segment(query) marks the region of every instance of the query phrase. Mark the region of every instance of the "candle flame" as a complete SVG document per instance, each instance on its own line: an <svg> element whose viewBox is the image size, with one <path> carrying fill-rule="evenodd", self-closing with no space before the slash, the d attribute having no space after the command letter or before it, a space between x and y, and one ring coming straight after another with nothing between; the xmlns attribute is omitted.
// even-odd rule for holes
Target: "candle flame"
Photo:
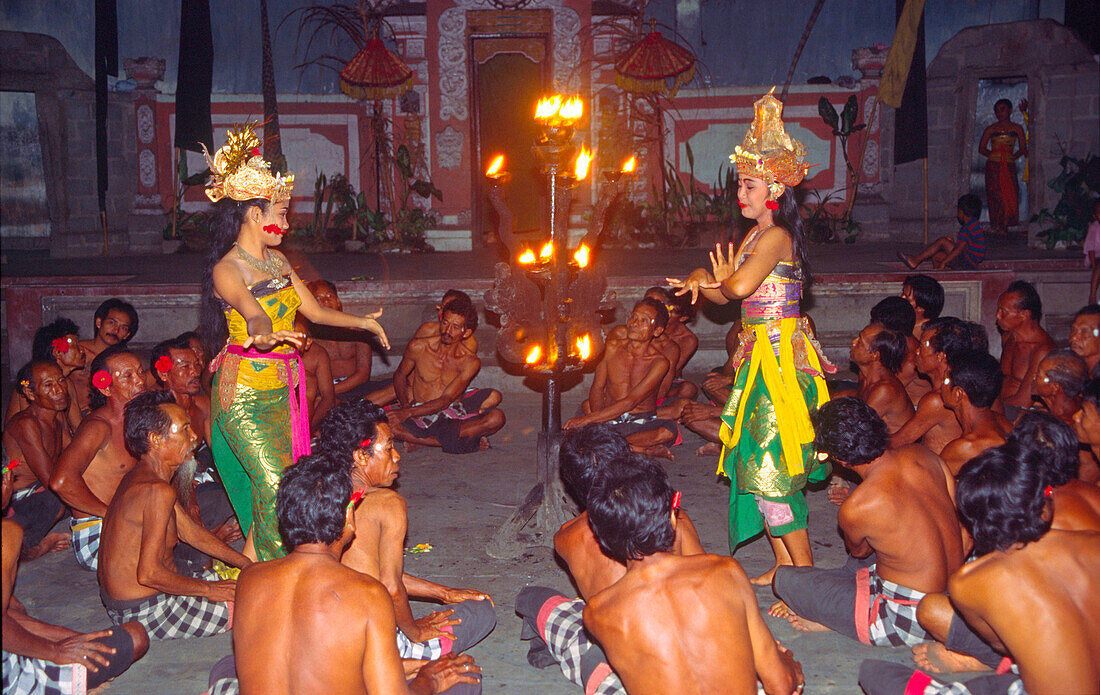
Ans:
<svg viewBox="0 0 1100 695"><path fill-rule="evenodd" d="M493 161L486 172L486 176L492 176L498 173L501 169L504 161L504 156L499 154Z"/></svg>
<svg viewBox="0 0 1100 695"><path fill-rule="evenodd" d="M583 102L579 96L574 96L565 101L560 108L559 115L564 121L571 122L580 119L583 114Z"/></svg>
<svg viewBox="0 0 1100 695"><path fill-rule="evenodd" d="M581 244L576 250L573 257L579 267L584 268L588 265L589 259L589 249L586 244Z"/></svg>
<svg viewBox="0 0 1100 695"><path fill-rule="evenodd" d="M538 120L546 120L558 115L562 107L562 99L561 95L554 95L551 97L540 99L537 105L535 118Z"/></svg>
<svg viewBox="0 0 1100 695"><path fill-rule="evenodd" d="M532 365L537 364L541 356L541 349L538 345L534 345L528 352L525 358L525 362Z"/></svg>
<svg viewBox="0 0 1100 695"><path fill-rule="evenodd" d="M592 160L592 155L588 150L582 147L581 151L577 157L575 169L575 178L579 181L585 179L589 165Z"/></svg>
<svg viewBox="0 0 1100 695"><path fill-rule="evenodd" d="M549 241L544 244L539 253L539 259L544 260L551 258L553 251L553 243Z"/></svg>
<svg viewBox="0 0 1100 695"><path fill-rule="evenodd" d="M519 256L518 261L519 263L525 265L534 263L536 259L534 252L530 249L527 249Z"/></svg>
<svg viewBox="0 0 1100 695"><path fill-rule="evenodd" d="M621 170L622 173L630 173L634 171L636 164L636 160L634 156L631 156L624 164Z"/></svg>
<svg viewBox="0 0 1100 695"><path fill-rule="evenodd" d="M579 355L582 360L587 360L591 353L591 343L589 334L585 334L585 335L577 339L576 343Z"/></svg>

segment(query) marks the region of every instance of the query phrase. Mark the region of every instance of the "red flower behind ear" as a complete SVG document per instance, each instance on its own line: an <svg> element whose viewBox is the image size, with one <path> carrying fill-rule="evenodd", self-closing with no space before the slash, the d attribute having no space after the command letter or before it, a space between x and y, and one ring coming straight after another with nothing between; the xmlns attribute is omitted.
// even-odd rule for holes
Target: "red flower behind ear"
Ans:
<svg viewBox="0 0 1100 695"><path fill-rule="evenodd" d="M170 371L173 365L171 358L167 355L163 355L157 359L154 365L155 371L166 373Z"/></svg>
<svg viewBox="0 0 1100 695"><path fill-rule="evenodd" d="M372 442L372 439L368 437L361 441L359 445L360 448L366 448L370 446Z"/></svg>
<svg viewBox="0 0 1100 695"><path fill-rule="evenodd" d="M354 491L347 506L347 510L352 510L359 501L364 497L365 491L362 487Z"/></svg>
<svg viewBox="0 0 1100 695"><path fill-rule="evenodd" d="M282 229L279 225L275 224L271 224L263 227L263 229L265 232L281 236L286 233L287 230Z"/></svg>
<svg viewBox="0 0 1100 695"><path fill-rule="evenodd" d="M92 383L96 388L103 389L107 388L111 385L113 380L111 374L105 370L101 369L94 374L92 378Z"/></svg>
<svg viewBox="0 0 1100 695"><path fill-rule="evenodd" d="M259 148L253 148L251 152L252 157L253 156L261 156L261 152Z"/></svg>
<svg viewBox="0 0 1100 695"><path fill-rule="evenodd" d="M675 491L672 496L671 503L671 509L675 510L679 508L681 501L681 491Z"/></svg>
<svg viewBox="0 0 1100 695"><path fill-rule="evenodd" d="M68 338L62 337L52 339L52 348L59 353L67 353L70 348L70 342Z"/></svg>

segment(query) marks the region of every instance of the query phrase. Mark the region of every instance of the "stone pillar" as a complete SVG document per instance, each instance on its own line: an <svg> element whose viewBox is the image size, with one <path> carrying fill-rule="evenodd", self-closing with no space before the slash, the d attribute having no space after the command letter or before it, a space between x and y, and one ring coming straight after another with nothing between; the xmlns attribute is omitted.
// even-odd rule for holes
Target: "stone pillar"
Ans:
<svg viewBox="0 0 1100 695"><path fill-rule="evenodd" d="M135 113L135 130L137 141L137 180L130 213L129 231L130 251L142 253L159 252L161 248L160 232L163 226L165 212L157 181L158 169L156 139L156 97L159 91L154 84L164 76L166 65L165 59L154 57L142 57L137 59L123 59L123 67L128 78L136 83L132 96Z"/></svg>

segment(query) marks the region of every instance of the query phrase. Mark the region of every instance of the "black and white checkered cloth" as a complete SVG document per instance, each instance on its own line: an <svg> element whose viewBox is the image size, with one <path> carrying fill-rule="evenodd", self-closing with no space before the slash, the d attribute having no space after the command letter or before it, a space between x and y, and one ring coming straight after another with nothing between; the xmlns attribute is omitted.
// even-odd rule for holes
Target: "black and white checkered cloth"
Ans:
<svg viewBox="0 0 1100 695"><path fill-rule="evenodd" d="M102 527L102 519L98 517L85 517L80 519L70 518L71 543L76 559L81 568L90 571L96 571L99 545Z"/></svg>
<svg viewBox="0 0 1100 695"><path fill-rule="evenodd" d="M410 659L417 659L436 660L445 653L441 638L436 638L423 642L412 642L400 629L396 630L396 638L398 649L401 658Z"/></svg>
<svg viewBox="0 0 1100 695"><path fill-rule="evenodd" d="M221 678L213 683L203 695L238 695L240 692L239 682L237 678Z"/></svg>
<svg viewBox="0 0 1100 695"><path fill-rule="evenodd" d="M114 608L105 604L109 618L117 625L130 621L141 622L151 639L172 639L209 636L225 632L231 625L231 606L225 602L214 602L202 597L186 596L175 596L159 593L142 601L134 607ZM200 578L209 581L216 581L221 578L214 572L208 569Z"/></svg>
<svg viewBox="0 0 1100 695"><path fill-rule="evenodd" d="M569 600L564 597L555 597L546 602L539 614L539 623L546 616L541 635L552 655L556 658L565 677L584 688L586 695L625 695L626 691L617 675L607 666L599 665L592 669L585 657L591 649L598 647L590 638L583 625L583 611L585 604L581 599Z"/></svg>
<svg viewBox="0 0 1100 695"><path fill-rule="evenodd" d="M875 571L876 565L871 565L867 570L869 574L870 601L869 626L870 643L877 646L913 646L933 639L918 623L916 615L917 605L926 594L881 578Z"/></svg>
<svg viewBox="0 0 1100 695"><path fill-rule="evenodd" d="M80 664L58 665L48 661L18 655L3 651L3 660L2 691L3 695L85 695L87 688L87 668Z"/></svg>

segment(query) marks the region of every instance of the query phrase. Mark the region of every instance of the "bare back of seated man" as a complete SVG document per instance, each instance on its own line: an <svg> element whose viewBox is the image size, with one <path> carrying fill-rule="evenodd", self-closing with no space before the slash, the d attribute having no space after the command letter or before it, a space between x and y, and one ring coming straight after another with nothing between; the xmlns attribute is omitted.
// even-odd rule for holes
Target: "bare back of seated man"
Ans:
<svg viewBox="0 0 1100 695"><path fill-rule="evenodd" d="M351 500L352 490L349 476L343 470L294 466L287 469L278 491L276 507L289 555L248 567L240 574L233 639L241 695L284 693L288 695L394 695L439 693L461 683L476 687L480 670L469 656L448 655L422 665L409 683L394 640L395 622L391 602L384 586L374 578L341 565L338 558L356 531ZM274 616L270 607L282 607Z"/></svg>
<svg viewBox="0 0 1100 695"><path fill-rule="evenodd" d="M199 597L212 604L233 601L235 580L211 581L179 574L173 561L173 550L180 540L235 567L246 567L251 563L245 556L230 548L195 521L179 505L171 479L199 443L187 413L174 402L170 393L155 390L136 397L126 407L125 431L128 447L139 463L122 479L104 517L97 575L108 613L119 608L107 599L119 603L133 602L163 594L169 596ZM162 625L164 632L158 632L154 625L147 625L153 638L194 636L187 633L191 626L185 624L181 629L185 634L170 632L175 626ZM199 626L200 631L214 634L228 628L230 611L223 606L224 619L220 626ZM171 616L184 623L188 614Z"/></svg>
<svg viewBox="0 0 1100 695"><path fill-rule="evenodd" d="M308 321L303 317L296 317L294 324L295 330L301 333L304 337L302 346L299 350L305 372L308 409L311 428L315 428L320 421L335 404L335 394L329 353L319 342L313 339Z"/></svg>
<svg viewBox="0 0 1100 695"><path fill-rule="evenodd" d="M145 370L136 355L121 348L114 348L103 352L92 361L94 379L106 386L97 386L91 403L95 408L82 422L69 446L64 449L51 479L51 488L74 510L74 515L102 517L122 478L136 463L125 447L123 431L124 406L132 398L145 390Z"/></svg>
<svg viewBox="0 0 1100 695"><path fill-rule="evenodd" d="M672 508L673 490L663 481L629 468L621 472L611 469L595 481L589 500L589 520L603 550L628 568L622 578L591 598L584 610L584 624L602 646L626 690L633 695L676 693L726 693L747 695L757 692L758 679L768 694L801 692L803 679L799 663L774 640L758 610L755 594L739 564L731 558L704 554L685 557L670 554L678 522Z"/></svg>
<svg viewBox="0 0 1100 695"><path fill-rule="evenodd" d="M66 549L69 545L69 535L64 533L48 533L64 512L64 505L49 488L50 479L63 448L71 439L66 417L70 404L69 392L60 368L54 362L38 360L29 363L16 374L16 385L30 406L18 412L8 423L3 433L4 449L8 457L26 463L13 470L14 491L18 494L13 504L14 520L23 528L22 560L34 559L48 552Z"/></svg>
<svg viewBox="0 0 1100 695"><path fill-rule="evenodd" d="M900 367L905 354L905 341L903 336L877 325L872 324L864 328L853 340L850 350L851 359L859 368L857 396L870 405L886 423L889 433L897 432L913 415L913 405L896 373Z"/></svg>
<svg viewBox="0 0 1100 695"><path fill-rule="evenodd" d="M394 377L393 386L398 406L388 412L389 422L397 439L416 446L439 446L449 453L465 453L488 448L488 438L505 424L504 413L497 407L502 399L498 391L490 389L480 389L468 394L467 390L480 368L480 359L464 345L463 341L472 334L477 324L477 312L469 301L455 299L444 308L440 322L440 333L437 337L416 339L410 342ZM462 413L454 412L457 404L461 406Z"/></svg>
<svg viewBox="0 0 1100 695"><path fill-rule="evenodd" d="M838 509L838 527L849 554L856 561L874 555L873 563L849 573L848 567L837 570L780 566L773 585L782 603L772 607L771 614L786 617L796 629L807 631L836 630L867 643L882 646L918 643L928 638L916 623L916 603L926 594L945 590L948 577L964 562L963 535L954 509L954 477L938 456L919 444L888 450L884 423L866 404L852 397L832 400L813 414L816 450L859 474L863 479ZM874 607L863 623L852 621L863 601ZM869 577L865 584L857 579L862 572Z"/></svg>
<svg viewBox="0 0 1100 695"><path fill-rule="evenodd" d="M1001 398L1004 405L1025 409L1031 405L1032 387L1039 364L1046 355L1056 347L1055 342L1039 324L1042 314L1040 298L1034 287L1023 281L1014 281L999 298L995 321L1002 332L1002 346L1001 363L1004 376Z"/></svg>
<svg viewBox="0 0 1100 695"><path fill-rule="evenodd" d="M329 356L331 379L335 395L345 394L363 388L370 380L373 355L373 350L365 335L345 330L323 327L324 335L330 339L317 339L316 343L323 347ZM333 284L323 279L312 281L307 285L319 304L323 307L343 312L343 305ZM331 339L332 335L342 339Z"/></svg>
<svg viewBox="0 0 1100 695"><path fill-rule="evenodd" d="M623 339L608 339L604 355L597 367L588 398L583 407L584 415L572 418L565 423L564 429L572 429L599 422L609 423L627 439L632 451L649 455L673 458L667 445L676 439L678 431L674 422L658 419L656 411L659 388L672 368L672 364L654 344L654 340L663 330L668 318L667 307L652 299L643 299L634 308L627 326L627 336Z"/></svg>
<svg viewBox="0 0 1100 695"><path fill-rule="evenodd" d="M956 474L966 462L988 449L1003 444L1013 425L1001 414L991 409L1000 392L1002 377L998 361L986 352L968 351L952 356L949 363L949 369L939 389L940 396L944 406L954 413L963 430L961 436L947 444L941 452L941 457L952 473Z"/></svg>
<svg viewBox="0 0 1100 695"><path fill-rule="evenodd" d="M78 404L82 413L86 413L96 406L92 404L94 388L91 383L93 372L91 365L97 355L109 347L122 346L137 332L137 313L132 305L116 298L112 298L103 302L96 310L94 321L94 337L90 339L80 340L79 345L86 357L85 367L74 372L72 376L80 400Z"/></svg>

